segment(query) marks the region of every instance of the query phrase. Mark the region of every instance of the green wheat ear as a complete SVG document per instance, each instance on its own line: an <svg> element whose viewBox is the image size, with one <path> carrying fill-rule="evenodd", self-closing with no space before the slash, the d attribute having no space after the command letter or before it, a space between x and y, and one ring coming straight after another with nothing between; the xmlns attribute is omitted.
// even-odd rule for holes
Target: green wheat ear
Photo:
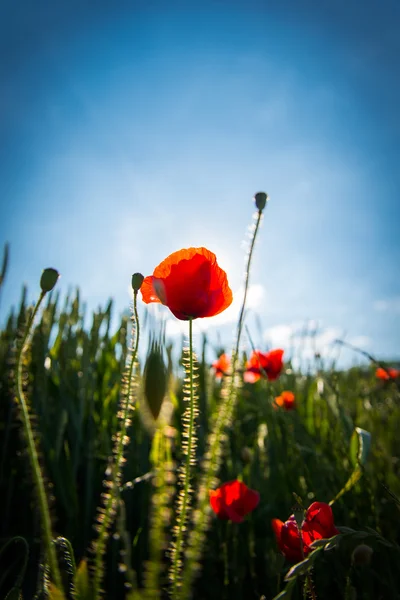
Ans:
<svg viewBox="0 0 400 600"><path fill-rule="evenodd" d="M98 536L93 546L94 555L93 570L93 600L97 600L102 596L101 585L104 574L104 560L109 531L115 519L121 501L120 496L122 480L122 469L125 462L124 451L129 442L128 431L131 424L131 419L134 408L134 399L136 395L137 379L136 374L138 367L136 359L140 334L139 320L137 309L137 296L143 277L138 285L138 278L139 274L135 274L132 279L132 284L134 295L132 319L132 345L128 361L122 381L120 405L118 415L119 429L115 435L113 453L109 460L109 464L105 472L104 487L108 490L102 493L103 504L98 508L97 525Z"/></svg>
<svg viewBox="0 0 400 600"><path fill-rule="evenodd" d="M194 372L194 365L195 359L192 342L192 319L189 319L189 349L184 349L183 363L186 374L183 389L183 399L187 405L182 418L182 450L185 460L178 472L178 484L180 488L178 493L176 515L176 524L173 530L173 540L170 546L170 552L171 564L169 574L171 585L170 594L172 598L180 598L182 559L185 543L185 535L193 490L191 485L192 473L192 466L196 464L196 452L197 438L195 430L195 424L198 413L197 403L198 399L198 376Z"/></svg>
<svg viewBox="0 0 400 600"><path fill-rule="evenodd" d="M172 458L172 450L173 430L169 427L161 427L157 429L153 438L150 459L152 464L153 482L152 506L150 519L149 544L149 558L145 566L143 597L147 600L156 600L161 598L162 590L166 585L164 570L164 556L167 546L167 529L171 520L171 504L175 491L175 464Z"/></svg>

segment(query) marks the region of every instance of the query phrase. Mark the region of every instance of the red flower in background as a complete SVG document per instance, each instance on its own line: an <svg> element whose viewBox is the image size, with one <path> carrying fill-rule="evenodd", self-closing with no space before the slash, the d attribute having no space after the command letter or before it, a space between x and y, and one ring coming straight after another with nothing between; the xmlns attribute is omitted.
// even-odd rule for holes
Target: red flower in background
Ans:
<svg viewBox="0 0 400 600"><path fill-rule="evenodd" d="M396 369L389 367L385 369L380 367L376 369L376 373L375 374L377 378L383 380L387 380L394 379L400 376L400 371Z"/></svg>
<svg viewBox="0 0 400 600"><path fill-rule="evenodd" d="M171 254L155 268L153 275L145 278L141 287L142 298L145 303L157 302L166 305L177 318L183 320L215 316L225 310L232 302L232 292L228 284L226 273L218 266L215 255L204 247L183 249Z"/></svg>
<svg viewBox="0 0 400 600"><path fill-rule="evenodd" d="M280 407L287 411L295 409L296 402L295 401L295 394L290 391L283 391L280 396L276 397L273 403L274 408Z"/></svg>
<svg viewBox="0 0 400 600"><path fill-rule="evenodd" d="M215 490L210 490L210 503L213 510L220 519L230 520L237 523L241 523L246 515L254 510L257 506L259 502L259 493L249 488L241 481L236 480L225 483Z"/></svg>
<svg viewBox="0 0 400 600"><path fill-rule="evenodd" d="M303 548L303 555L301 549L300 533L296 521L295 516L291 515L289 519L284 523L278 519L272 519L272 525L279 548L288 560L298 562L311 551L310 544L315 540L332 537L339 533L334 524L332 509L328 504L319 502L314 502L306 511L304 520L301 526L301 533Z"/></svg>
<svg viewBox="0 0 400 600"><path fill-rule="evenodd" d="M269 380L276 380L279 376L283 367L283 358L284 350L280 349L276 349L265 353L258 351L254 351L247 363L244 375L244 379L246 382L253 383L266 375Z"/></svg>
<svg viewBox="0 0 400 600"><path fill-rule="evenodd" d="M230 365L230 359L228 355L226 354L221 354L218 359L212 363L212 366L215 371L215 374L216 378L220 378L228 372Z"/></svg>

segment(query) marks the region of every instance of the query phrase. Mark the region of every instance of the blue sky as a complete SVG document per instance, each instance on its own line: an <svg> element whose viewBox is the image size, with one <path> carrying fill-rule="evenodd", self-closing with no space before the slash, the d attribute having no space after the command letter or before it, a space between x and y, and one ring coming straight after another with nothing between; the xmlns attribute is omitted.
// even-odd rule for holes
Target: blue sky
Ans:
<svg viewBox="0 0 400 600"><path fill-rule="evenodd" d="M290 332L311 318L321 329L318 341L323 347L342 335L383 359L399 357L400 311L399 174L400 128L400 81L398 75L400 10L398 2L355 1L195 2L34 2L5 0L0 6L0 196L1 202L0 243L11 242L10 268L1 299L0 319L19 298L22 282L28 283L31 300L36 297L41 270L50 265L62 272L59 287L63 293L78 284L90 308L105 304L109 296L115 297L117 315L130 305L130 275L137 270L147 275L170 253L182 247L205 246L216 253L239 303L248 226L253 213L252 194L263 189L271 196L256 249L251 279L251 308L247 322L257 344L289 345ZM235 312L234 308L219 320L199 319L198 328L231 343ZM179 323L171 320L167 327L171 335L177 334Z"/></svg>

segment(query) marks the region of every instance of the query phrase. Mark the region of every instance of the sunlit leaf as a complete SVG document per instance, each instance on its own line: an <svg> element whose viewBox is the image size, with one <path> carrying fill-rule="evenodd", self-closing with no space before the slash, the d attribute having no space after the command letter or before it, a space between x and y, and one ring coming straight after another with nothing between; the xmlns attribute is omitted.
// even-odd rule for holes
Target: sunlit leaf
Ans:
<svg viewBox="0 0 400 600"><path fill-rule="evenodd" d="M363 467L366 463L368 456L371 444L371 434L367 431L358 427L356 427L352 435L350 445L350 458L351 462L354 467L361 466Z"/></svg>
<svg viewBox="0 0 400 600"><path fill-rule="evenodd" d="M343 487L329 504L331 505L354 486L360 479L363 473L363 469L366 463L371 443L371 434L363 429L356 427L352 435L350 446L350 459L355 468L346 483Z"/></svg>
<svg viewBox="0 0 400 600"><path fill-rule="evenodd" d="M90 600L92 596L92 592L90 583L89 572L86 559L82 559L79 565L74 579L75 592L77 600Z"/></svg>
<svg viewBox="0 0 400 600"><path fill-rule="evenodd" d="M307 558L290 568L285 577L285 581L288 581L306 573L309 569L311 565L309 559Z"/></svg>
<svg viewBox="0 0 400 600"><path fill-rule="evenodd" d="M49 588L49 600L65 600L65 596L63 592L52 583L50 583Z"/></svg>

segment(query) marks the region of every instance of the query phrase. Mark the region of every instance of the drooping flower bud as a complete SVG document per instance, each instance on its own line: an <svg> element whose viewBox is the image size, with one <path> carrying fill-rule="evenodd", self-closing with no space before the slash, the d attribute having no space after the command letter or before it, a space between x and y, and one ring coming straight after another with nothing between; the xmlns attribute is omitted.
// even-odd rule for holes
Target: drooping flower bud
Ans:
<svg viewBox="0 0 400 600"><path fill-rule="evenodd" d="M267 196L269 195L264 192L259 192L255 194L254 199L256 206L259 211L261 211L265 208L267 201L269 197Z"/></svg>
<svg viewBox="0 0 400 600"><path fill-rule="evenodd" d="M154 419L157 420L167 391L167 370L164 361L162 349L160 345L154 342L151 347L145 363L143 379L144 379L144 395L149 409Z"/></svg>
<svg viewBox="0 0 400 600"><path fill-rule="evenodd" d="M363 544L359 544L354 550L352 554L352 561L355 566L360 566L369 565L371 561L373 550L369 545Z"/></svg>
<svg viewBox="0 0 400 600"><path fill-rule="evenodd" d="M300 530L304 521L305 515L305 511L301 497L294 492L292 492L295 500L295 504L292 509L295 520L296 523L299 530Z"/></svg>
<svg viewBox="0 0 400 600"><path fill-rule="evenodd" d="M298 504L294 504L296 505L292 508L295 520L296 523L299 530L300 530L304 521L305 513L305 511L303 507Z"/></svg>
<svg viewBox="0 0 400 600"><path fill-rule="evenodd" d="M47 268L43 270L42 275L40 281L40 285L43 292L50 292L55 286L60 275L56 269L52 268Z"/></svg>
<svg viewBox="0 0 400 600"><path fill-rule="evenodd" d="M140 273L134 273L132 276L132 287L134 292L138 292L139 291L144 280L144 276Z"/></svg>

